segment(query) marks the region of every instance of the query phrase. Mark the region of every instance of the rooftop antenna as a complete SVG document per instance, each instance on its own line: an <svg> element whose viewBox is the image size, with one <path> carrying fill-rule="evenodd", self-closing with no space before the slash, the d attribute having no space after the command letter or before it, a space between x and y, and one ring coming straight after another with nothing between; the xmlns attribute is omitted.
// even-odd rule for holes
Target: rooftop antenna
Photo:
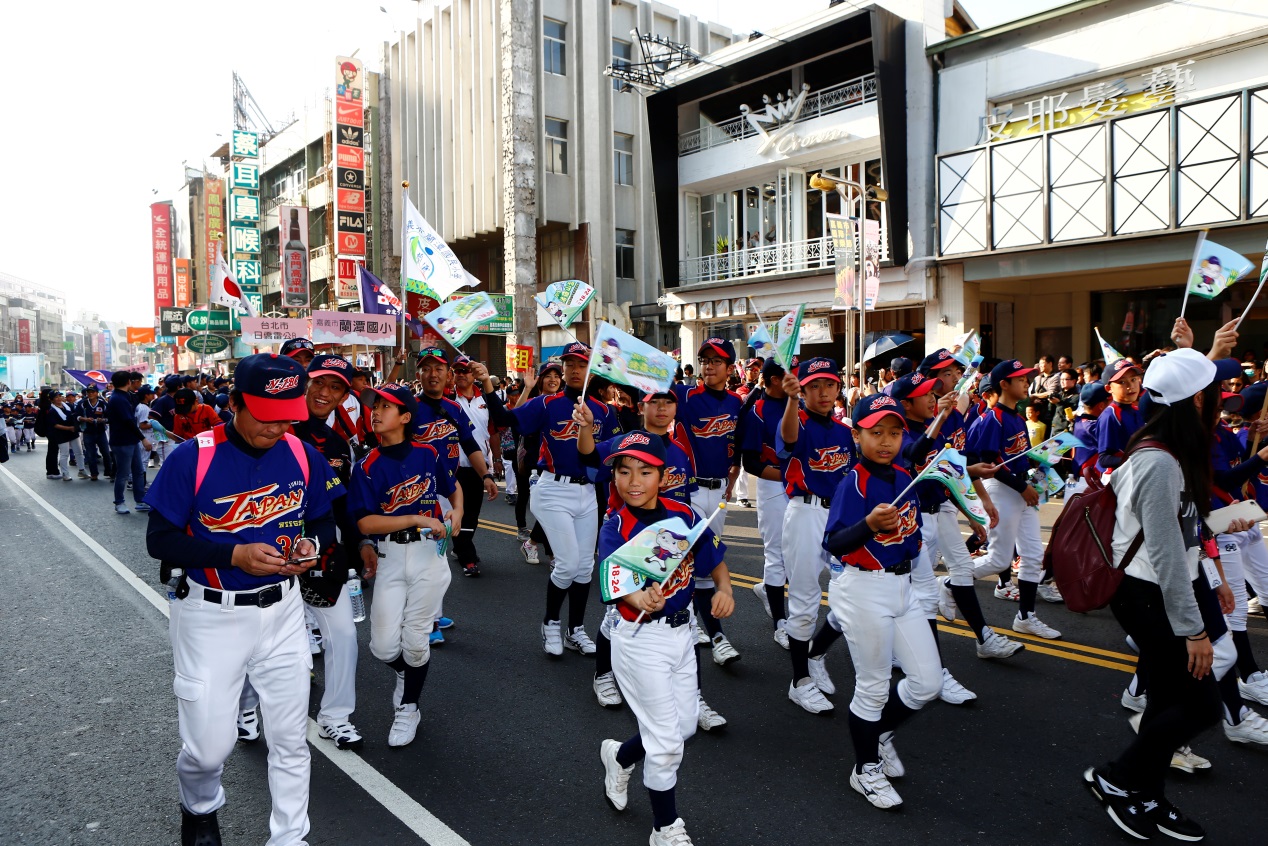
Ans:
<svg viewBox="0 0 1268 846"><path fill-rule="evenodd" d="M666 76L680 68L692 66L701 62L701 57L687 46L650 33L643 33L636 29L631 31L631 38L639 44L642 61L609 65L605 70L606 75L625 83L621 90L635 90L644 95L667 89Z"/></svg>

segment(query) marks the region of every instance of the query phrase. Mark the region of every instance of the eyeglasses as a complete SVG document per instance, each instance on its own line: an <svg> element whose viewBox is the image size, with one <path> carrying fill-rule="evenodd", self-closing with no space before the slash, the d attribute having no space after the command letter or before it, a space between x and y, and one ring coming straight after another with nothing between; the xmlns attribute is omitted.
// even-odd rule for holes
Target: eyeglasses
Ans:
<svg viewBox="0 0 1268 846"><path fill-rule="evenodd" d="M454 368L453 371L456 374L467 374L471 373L471 370L467 368Z"/></svg>

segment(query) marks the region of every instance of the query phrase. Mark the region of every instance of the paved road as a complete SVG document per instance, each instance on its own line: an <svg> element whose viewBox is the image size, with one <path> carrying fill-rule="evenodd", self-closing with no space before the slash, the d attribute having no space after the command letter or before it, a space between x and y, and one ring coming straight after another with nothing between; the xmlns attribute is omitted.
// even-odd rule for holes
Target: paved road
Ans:
<svg viewBox="0 0 1268 846"><path fill-rule="evenodd" d="M691 740L679 782L679 807L697 844L777 844L871 838L875 843L932 839L941 844L1050 844L1123 842L1079 784L1080 771L1127 743L1130 731L1118 699L1133 662L1108 611L1082 616L1045 604L1040 613L1067 636L1056 644L1027 640L1028 651L1004 663L977 660L965 626L946 624L942 640L947 666L981 698L966 708L932 705L899 734L899 747L910 774L900 784L905 810L888 814L870 808L845 782L852 757L844 714L852 679L844 643L829 656L840 716L814 718L787 701L788 658L770 639L769 622L747 588L761 578L755 512L735 509L727 519L728 562L737 581L738 613L725 627L744 659L724 671L704 656L704 692L709 702L731 721L727 731ZM598 741L633 733L629 710L603 711L590 694L592 661L569 653L557 660L541 655L538 632L547 568L526 565L516 550L513 511L500 501L486 507L479 543L485 576L472 581L456 576L445 609L457 621L427 680L419 739L404 751L387 748L392 674L362 648L355 722L368 739L361 753L338 752L316 739L312 787L312 844L633 844L646 842L651 813L636 777L629 809L618 816L603 801ZM154 586L157 566L144 552L144 517L113 515L107 483L45 481L42 450L16 456L0 472L0 508L10 551L2 580L11 605L0 618L0 727L6 740L0 748L0 841L16 843L160 844L178 842L178 810L173 762L178 746L166 620L162 612L26 491L32 491L96 542L121 568ZM1263 824L1246 803L1261 800L1265 754L1230 744L1217 730L1200 738L1195 747L1214 761L1213 771L1174 779L1170 798L1207 826L1214 844L1263 844ZM221 814L227 844L260 843L267 837L267 786L263 743L238 749L225 770L229 803ZM1007 629L1016 606L993 599L985 582L978 587L989 622ZM1268 626L1256 619L1251 639L1268 661ZM593 629L601 616L597 598L589 611Z"/></svg>

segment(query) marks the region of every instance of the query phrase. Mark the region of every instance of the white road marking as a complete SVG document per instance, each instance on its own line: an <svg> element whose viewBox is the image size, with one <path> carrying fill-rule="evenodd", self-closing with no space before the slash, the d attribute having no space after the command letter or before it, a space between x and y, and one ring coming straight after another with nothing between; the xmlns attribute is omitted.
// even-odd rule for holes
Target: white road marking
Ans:
<svg viewBox="0 0 1268 846"><path fill-rule="evenodd" d="M429 846L472 846L468 842L354 752L337 750L329 743L318 738L318 725L310 718L308 722L308 739L313 748L323 755ZM87 547L125 582L165 617L171 616L168 601L61 512L49 503L9 470L0 465L0 471Z"/></svg>

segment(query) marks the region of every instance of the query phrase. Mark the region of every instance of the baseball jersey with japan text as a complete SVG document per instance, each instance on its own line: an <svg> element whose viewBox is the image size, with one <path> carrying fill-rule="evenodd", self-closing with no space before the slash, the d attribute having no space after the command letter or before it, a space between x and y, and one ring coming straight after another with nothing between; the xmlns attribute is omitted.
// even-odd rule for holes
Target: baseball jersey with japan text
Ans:
<svg viewBox="0 0 1268 846"><path fill-rule="evenodd" d="M523 435L540 435L540 447L536 465L538 469L566 476L581 477L587 473L580 461L577 447L578 427L572 417L578 395L570 390L548 395L543 394L509 411L516 419L517 428ZM605 441L620 434L619 424L607 405L589 396L586 401L593 416L593 436L597 443Z"/></svg>
<svg viewBox="0 0 1268 846"><path fill-rule="evenodd" d="M677 421L686 427L695 456L697 472L699 478L726 479L732 466L738 463L738 450L734 439L743 400L732 391L708 389L702 382L691 388L674 384L673 389L678 398Z"/></svg>
<svg viewBox="0 0 1268 846"><path fill-rule="evenodd" d="M784 474L785 490L789 497L812 494L826 501L831 499L843 475L849 470L855 459L855 446L851 430L839 421L800 409L799 413L799 436L790 449L781 434L777 432L776 453L785 462Z"/></svg>
<svg viewBox="0 0 1268 846"><path fill-rule="evenodd" d="M865 459L854 466L842 481L833 497L825 530L825 538L840 530L858 526L880 504L894 503L900 522L896 531L881 533L865 533L870 537L861 546L833 561L833 572L839 572L844 564L867 570L890 569L904 561L914 561L920 553L922 542L921 528L922 519L915 491L909 489L900 502L894 502L896 496L908 486L913 477L906 470L890 465L880 465Z"/></svg>
<svg viewBox="0 0 1268 846"><path fill-rule="evenodd" d="M983 462L998 463L1023 454L1030 449L1029 436L1024 420L1015 410L998 403L974 421L970 427L966 442L966 455L970 463ZM996 472L995 478L1020 493L1025 484L1026 461L1012 463Z"/></svg>
<svg viewBox="0 0 1268 846"><path fill-rule="evenodd" d="M454 478L445 461L440 459L435 446L407 441L403 443L374 448L353 468L349 496L349 507L354 520L358 521L365 516L376 515L395 517L421 515L443 521L443 514L439 497L450 497L456 488Z"/></svg>
<svg viewBox="0 0 1268 846"><path fill-rule="evenodd" d="M474 436L474 428L462 407L455 401L447 397L433 399L424 395L418 398L418 419L412 421L412 438L415 443L430 445L435 449L440 460L451 476L458 469L461 455L480 451L480 447Z"/></svg>
<svg viewBox="0 0 1268 846"><path fill-rule="evenodd" d="M1128 441L1144 423L1143 416L1136 404L1126 404L1115 401L1110 403L1097 419L1097 447L1099 454L1096 467L1103 470L1109 469L1121 462Z"/></svg>

